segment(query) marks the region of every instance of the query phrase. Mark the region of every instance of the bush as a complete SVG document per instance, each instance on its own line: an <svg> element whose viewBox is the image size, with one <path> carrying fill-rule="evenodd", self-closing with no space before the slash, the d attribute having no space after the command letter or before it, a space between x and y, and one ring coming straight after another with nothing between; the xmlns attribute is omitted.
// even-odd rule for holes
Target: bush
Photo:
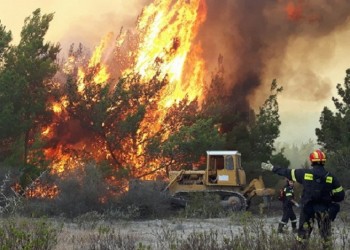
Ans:
<svg viewBox="0 0 350 250"><path fill-rule="evenodd" d="M229 209L225 209L220 203L221 199L219 195L199 192L200 193L193 193L189 194L187 199L188 201L184 211L183 212L185 217L196 218L212 218L226 216L230 212Z"/></svg>
<svg viewBox="0 0 350 250"><path fill-rule="evenodd" d="M120 203L120 207L122 211L128 211L131 207L133 210L138 212L139 219L150 218L160 218L169 215L171 207L170 203L170 199L169 194L163 191L165 185L164 182L158 181L146 181L132 180L130 183L129 191L122 196L118 202Z"/></svg>
<svg viewBox="0 0 350 250"><path fill-rule="evenodd" d="M9 167L0 165L0 215L3 216L15 215L23 207L24 197L16 193L13 189L13 187L15 184L16 176L17 178L20 174L15 172L17 171L12 171Z"/></svg>
<svg viewBox="0 0 350 250"><path fill-rule="evenodd" d="M350 188L350 183L349 185L348 177L350 174L350 147L343 147L334 152L326 154L328 158L325 166L327 170L328 170L335 175L336 175L341 184L344 188Z"/></svg>
<svg viewBox="0 0 350 250"><path fill-rule="evenodd" d="M130 234L123 234L117 231L113 230L109 228L99 228L97 233L91 234L89 235L88 240L77 242L77 246L74 246L74 249L83 249L94 250L98 249L111 250L117 249L130 250L134 250L139 249L137 250L152 249L145 246L141 243L138 243L137 236Z"/></svg>
<svg viewBox="0 0 350 250"><path fill-rule="evenodd" d="M107 196L107 185L99 169L94 164L87 164L84 169L77 169L66 177L58 180L59 195L52 200L51 214L58 215L63 215L69 218L72 218L92 211L103 212L103 203L101 202L101 198Z"/></svg>
<svg viewBox="0 0 350 250"><path fill-rule="evenodd" d="M108 188L100 170L96 165L88 164L83 168L75 169L70 172L64 177L57 177L49 183L55 183L58 187L58 195L53 198L29 198L25 200L24 206L21 210L22 215L34 217L49 216L64 216L68 218L73 218L93 211L102 212L104 208L104 204L101 200L102 197L106 197L108 192ZM54 178L52 175L50 178Z"/></svg>
<svg viewBox="0 0 350 250"><path fill-rule="evenodd" d="M4 219L0 226L0 249L31 249L42 250L52 249L57 243L57 238L59 233L62 227L51 223L46 219L34 220L13 218Z"/></svg>

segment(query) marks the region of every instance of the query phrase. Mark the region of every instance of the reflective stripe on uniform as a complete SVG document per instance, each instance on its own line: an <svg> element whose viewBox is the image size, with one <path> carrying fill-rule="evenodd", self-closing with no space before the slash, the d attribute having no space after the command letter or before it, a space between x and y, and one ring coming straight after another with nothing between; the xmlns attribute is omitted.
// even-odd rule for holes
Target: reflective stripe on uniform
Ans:
<svg viewBox="0 0 350 250"><path fill-rule="evenodd" d="M290 193L287 193L284 195L288 196L292 196L294 194Z"/></svg>
<svg viewBox="0 0 350 250"><path fill-rule="evenodd" d="M333 194L343 191L343 187L341 186L337 188L332 190L332 194Z"/></svg>
<svg viewBox="0 0 350 250"><path fill-rule="evenodd" d="M332 183L333 181L333 177L331 176L327 176L326 181L326 183Z"/></svg>
<svg viewBox="0 0 350 250"><path fill-rule="evenodd" d="M295 173L295 169L292 169L291 172L291 177L293 181L296 181Z"/></svg>
<svg viewBox="0 0 350 250"><path fill-rule="evenodd" d="M305 173L304 178L306 180L313 180L313 174L307 173Z"/></svg>

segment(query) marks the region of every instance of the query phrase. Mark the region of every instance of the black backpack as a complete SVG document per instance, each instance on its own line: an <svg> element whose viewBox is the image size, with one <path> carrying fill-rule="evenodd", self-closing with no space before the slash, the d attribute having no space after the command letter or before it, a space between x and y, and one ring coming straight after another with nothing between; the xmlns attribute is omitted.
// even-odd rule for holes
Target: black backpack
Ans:
<svg viewBox="0 0 350 250"><path fill-rule="evenodd" d="M328 172L323 176L318 176L314 175L314 179L312 182L312 187L311 200L314 201L328 201L330 197L330 194L326 184L326 179L329 174Z"/></svg>

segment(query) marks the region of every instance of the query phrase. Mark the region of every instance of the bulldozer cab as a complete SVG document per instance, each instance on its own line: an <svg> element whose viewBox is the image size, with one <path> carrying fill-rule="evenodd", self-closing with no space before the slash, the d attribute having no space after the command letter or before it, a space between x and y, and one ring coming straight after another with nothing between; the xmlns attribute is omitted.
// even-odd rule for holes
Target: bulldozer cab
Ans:
<svg viewBox="0 0 350 250"><path fill-rule="evenodd" d="M205 178L207 185L228 186L244 186L246 183L246 178L244 170L241 165L241 154L237 151L207 151L207 169Z"/></svg>
<svg viewBox="0 0 350 250"><path fill-rule="evenodd" d="M214 194L220 197L220 204L224 207L232 209L234 211L239 211L246 210L248 206L247 205L254 196L270 196L274 194L274 190L265 188L262 178L252 180L248 186L246 184L246 175L241 163L241 154L237 151L207 151L206 166L205 170L185 170L169 171L169 183L164 190L168 190L172 196L172 203L178 206L184 207L190 198L189 194L198 193Z"/></svg>

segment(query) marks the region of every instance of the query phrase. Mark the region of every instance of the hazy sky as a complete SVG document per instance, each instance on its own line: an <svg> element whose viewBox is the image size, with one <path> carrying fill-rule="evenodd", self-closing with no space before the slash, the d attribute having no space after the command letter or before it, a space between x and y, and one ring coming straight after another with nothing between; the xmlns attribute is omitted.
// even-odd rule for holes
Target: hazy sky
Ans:
<svg viewBox="0 0 350 250"><path fill-rule="evenodd" d="M15 41L18 41L21 29L23 26L25 18L31 15L32 12L40 7L42 14L54 13L54 18L50 25L46 39L53 42L60 42L63 47L69 46L73 42L77 43L81 42L86 46L93 46L97 45L101 38L108 32L113 32L118 33L122 25L126 28L134 25L136 20L137 15L139 15L142 8L147 0L98 0L100 1L87 0L81 1L73 0L0 0L0 19L3 25L7 26L7 30L11 30Z"/></svg>
<svg viewBox="0 0 350 250"><path fill-rule="evenodd" d="M283 60L275 62L271 59L270 66L266 67L264 74L265 81L270 82L275 78L284 86L284 91L279 99L282 124L280 141L295 143L305 142L309 139L316 139L314 129L319 126L319 118L324 105L334 108L330 98L336 94L336 83L342 83L345 75L345 70L350 67L350 41L350 20L348 19L344 24L343 28L331 32L326 36L318 37L316 42L313 36L300 38L296 37L286 40L287 45ZM109 32L118 33L121 27L134 27L136 19L142 8L149 0L101 0L97 1L87 0L83 1L65 0L0 0L0 21L7 29L12 31L15 43L18 42L20 31L23 25L25 17L30 16L35 9L41 8L42 14L55 13L54 19L51 23L46 39L52 42L60 42L65 53L70 44L82 42L86 46L92 48L97 45L101 38ZM317 97L308 98L308 89L312 88L313 81L303 83L306 88L300 87L300 78L308 75L309 80L316 74L317 79L325 82L330 89L320 90L320 101L317 101ZM274 69L276 65L283 66L284 70L278 70L278 75ZM320 51L324 52L320 58ZM298 83L298 87L294 87L295 83ZM299 74L302 70L303 74Z"/></svg>
<svg viewBox="0 0 350 250"><path fill-rule="evenodd" d="M285 70L279 75L270 74L266 79L276 78L285 87L279 99L281 120L282 120L280 141L294 142L298 143L305 142L310 138L316 141L315 128L320 126L319 119L324 106L328 106L331 110L335 110L332 100L332 96L338 97L336 86L339 83L344 84L345 70L350 68L350 20L348 20L344 29L335 31L326 37L315 39L311 37L305 40L298 40L290 41L285 59L280 63L285 65ZM312 81L313 74L317 74L318 81L324 82L329 88L319 89L319 97L313 96L308 97L308 90L317 81ZM301 79L310 72L309 80ZM296 87L299 82L305 82L300 86ZM300 70L304 74L298 74ZM320 51L324 52L323 57ZM308 72L302 70L306 68Z"/></svg>

